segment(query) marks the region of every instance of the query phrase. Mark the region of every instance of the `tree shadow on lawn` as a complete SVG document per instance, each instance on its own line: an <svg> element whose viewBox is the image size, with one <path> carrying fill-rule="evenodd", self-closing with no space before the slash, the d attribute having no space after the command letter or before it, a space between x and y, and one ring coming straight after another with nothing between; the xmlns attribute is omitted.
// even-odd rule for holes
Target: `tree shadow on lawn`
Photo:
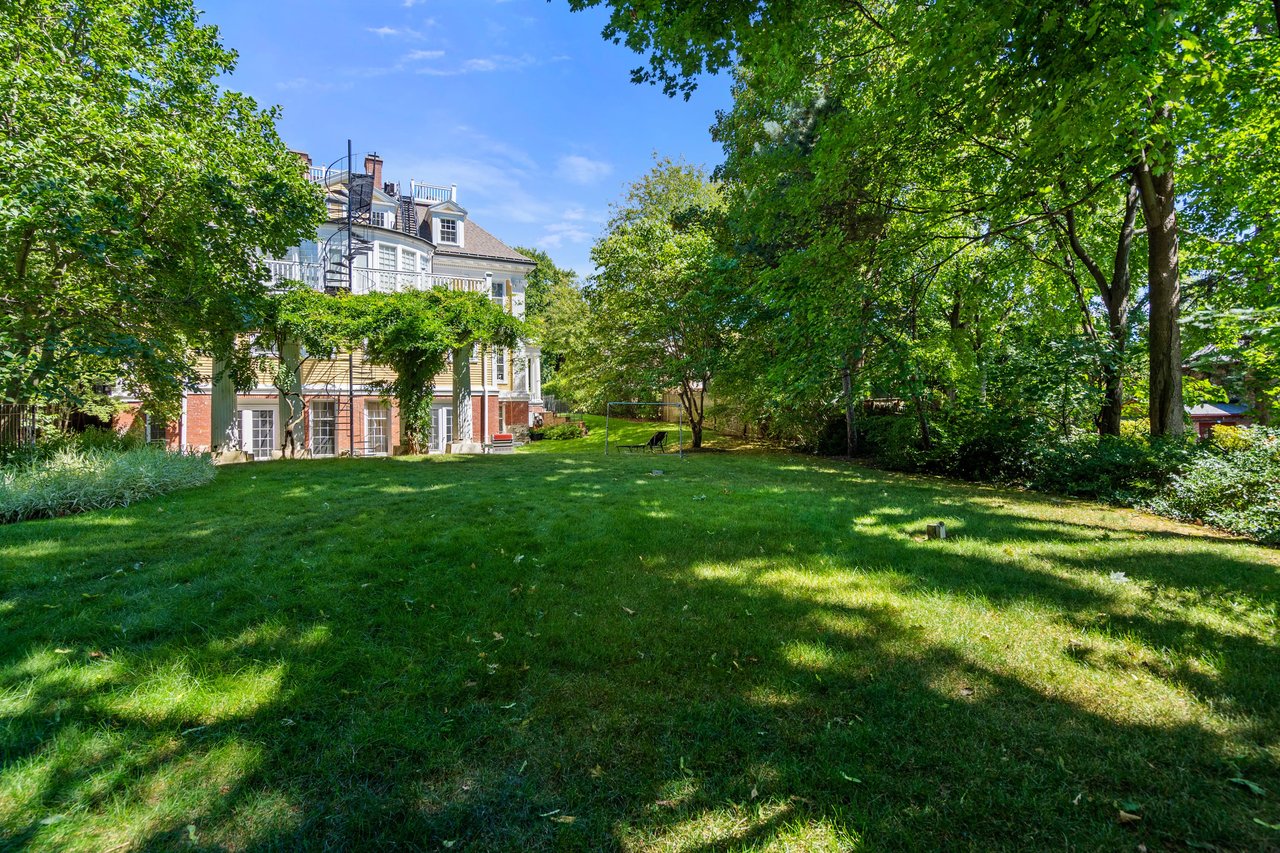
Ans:
<svg viewBox="0 0 1280 853"><path fill-rule="evenodd" d="M1096 558L1088 550L1102 534L1059 520L1063 533L940 485L841 476L789 463L761 484L759 461L726 468L719 458L652 479L644 461L613 464L545 457L439 465L337 463L302 474L287 463L226 472L210 488L121 511L0 529L0 792L1 848L268 849L381 847L503 849L647 847L692 850L756 847L985 848L1177 846L1189 841L1239 849L1274 845L1274 806L1226 780L1238 776L1277 789L1274 564L1242 546L1193 541L1167 556L1145 540L1110 540ZM1099 582L1114 567L1187 594L1228 575L1263 604L1233 622L1176 608L1143 588ZM967 542L919 543L908 535L941 497L965 512ZM475 522L444 532L431 514ZM1015 555L999 550L1002 539L1025 544ZM287 512L272 496L293 489ZM849 520L879 510L874 526ZM1120 808L1143 818L1121 826Z"/></svg>

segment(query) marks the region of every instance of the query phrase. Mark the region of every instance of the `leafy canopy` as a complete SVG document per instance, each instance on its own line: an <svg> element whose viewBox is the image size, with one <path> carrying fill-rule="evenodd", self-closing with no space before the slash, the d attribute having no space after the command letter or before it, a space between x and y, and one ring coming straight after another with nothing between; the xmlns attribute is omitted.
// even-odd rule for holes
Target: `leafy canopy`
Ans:
<svg viewBox="0 0 1280 853"><path fill-rule="evenodd" d="M17 0L0 5L0 347L0 399L85 401L85 372L122 377L136 392L172 406L185 382L194 381L197 351L228 353L235 333L252 327L265 305L263 254L279 254L311 235L323 212L321 199L275 132L276 109L261 109L250 97L220 88L218 79L234 70L236 54L220 45L216 28L202 24L190 0Z"/></svg>

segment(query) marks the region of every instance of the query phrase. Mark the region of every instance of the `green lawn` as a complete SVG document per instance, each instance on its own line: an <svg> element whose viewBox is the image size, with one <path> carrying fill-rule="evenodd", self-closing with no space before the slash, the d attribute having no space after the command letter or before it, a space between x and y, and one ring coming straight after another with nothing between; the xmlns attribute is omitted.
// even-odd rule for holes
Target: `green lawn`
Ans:
<svg viewBox="0 0 1280 853"><path fill-rule="evenodd" d="M789 849L1277 849L1280 841L1280 554L1128 511L762 452L603 458L601 430L578 442L544 442L512 457L271 463L224 468L212 485L120 510L0 527L0 849L119 851L135 849ZM920 537L926 520L944 520L956 538L932 543ZM655 427L628 426L642 441Z"/></svg>

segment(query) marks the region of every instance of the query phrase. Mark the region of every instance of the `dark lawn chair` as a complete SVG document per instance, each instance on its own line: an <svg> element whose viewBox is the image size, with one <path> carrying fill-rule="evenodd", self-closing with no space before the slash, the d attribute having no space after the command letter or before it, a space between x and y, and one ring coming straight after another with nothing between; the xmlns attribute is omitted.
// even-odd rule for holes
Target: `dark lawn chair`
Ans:
<svg viewBox="0 0 1280 853"><path fill-rule="evenodd" d="M620 445L620 449L629 452L645 451L654 452L665 452L665 444L668 433L665 431L658 431L651 437L647 443L634 445Z"/></svg>

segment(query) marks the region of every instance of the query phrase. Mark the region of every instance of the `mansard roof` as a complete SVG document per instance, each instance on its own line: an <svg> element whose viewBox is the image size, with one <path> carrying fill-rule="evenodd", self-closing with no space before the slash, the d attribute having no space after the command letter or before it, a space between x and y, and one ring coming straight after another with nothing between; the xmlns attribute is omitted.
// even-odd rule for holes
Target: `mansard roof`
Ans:
<svg viewBox="0 0 1280 853"><path fill-rule="evenodd" d="M477 224L474 220L468 219L465 225L465 246L437 245L434 253L438 256L470 257L523 263L532 266L535 262L511 248L489 232Z"/></svg>

